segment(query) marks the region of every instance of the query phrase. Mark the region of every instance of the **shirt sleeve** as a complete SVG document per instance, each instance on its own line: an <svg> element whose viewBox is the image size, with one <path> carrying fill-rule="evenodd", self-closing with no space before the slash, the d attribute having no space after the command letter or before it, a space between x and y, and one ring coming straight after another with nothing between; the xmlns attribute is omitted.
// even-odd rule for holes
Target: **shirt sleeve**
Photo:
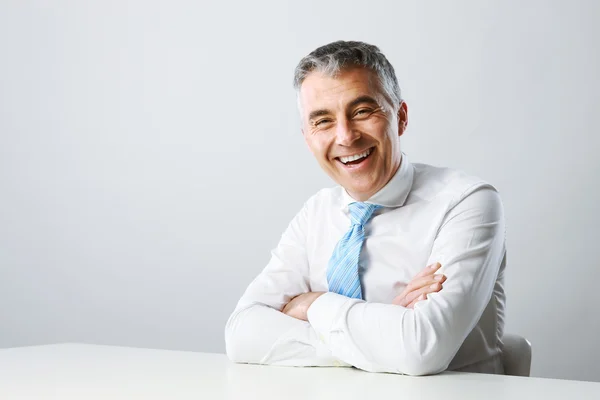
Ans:
<svg viewBox="0 0 600 400"><path fill-rule="evenodd" d="M423 375L437 373L446 369L469 333L476 325L491 297L505 251L505 229L503 209L498 193L489 186L484 186L467 195L447 213L435 239L428 264L439 261L447 278L441 291L428 295L428 299L417 303L413 310L390 304L371 303L349 298L333 293L327 293L319 297L308 310L308 319L315 330L323 337L333 356L360 369L375 372L388 372L415 375Z"/></svg>
<svg viewBox="0 0 600 400"><path fill-rule="evenodd" d="M235 362L278 365L303 366L349 366L332 356L331 351L320 339L310 323L283 314L281 310L293 297L310 291L308 262L306 252L307 206L305 205L292 221L284 233L277 247L272 252L270 262L248 287L228 321L225 330L226 352L230 359Z"/></svg>

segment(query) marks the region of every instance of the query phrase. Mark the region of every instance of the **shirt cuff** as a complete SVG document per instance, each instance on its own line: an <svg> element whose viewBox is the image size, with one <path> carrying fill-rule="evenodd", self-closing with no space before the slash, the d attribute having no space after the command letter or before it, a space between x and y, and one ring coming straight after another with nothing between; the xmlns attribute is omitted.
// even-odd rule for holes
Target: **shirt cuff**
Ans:
<svg viewBox="0 0 600 400"><path fill-rule="evenodd" d="M309 322L318 335L321 342L327 345L330 344L331 335L337 330L336 326L339 318L345 315L350 308L361 300L351 298L332 292L327 292L317 298L307 310L307 317Z"/></svg>

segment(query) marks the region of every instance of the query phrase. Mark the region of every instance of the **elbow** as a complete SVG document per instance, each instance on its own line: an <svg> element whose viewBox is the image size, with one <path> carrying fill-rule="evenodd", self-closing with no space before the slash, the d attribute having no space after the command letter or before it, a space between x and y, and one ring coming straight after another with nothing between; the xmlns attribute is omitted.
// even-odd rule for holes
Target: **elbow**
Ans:
<svg viewBox="0 0 600 400"><path fill-rule="evenodd" d="M230 361L237 363L241 363L245 362L243 348L240 344L238 339L226 326L225 335L225 342L226 354Z"/></svg>
<svg viewBox="0 0 600 400"><path fill-rule="evenodd" d="M226 354L230 361L237 363L252 363L252 360L248 356L244 350L243 346L240 346L240 344L234 340L226 340Z"/></svg>
<svg viewBox="0 0 600 400"><path fill-rule="evenodd" d="M455 353L454 346L452 342L452 338L448 334L433 323L431 319L426 317L417 310L413 310L404 321L404 327L406 333L411 332L403 338L400 357L402 360L401 373L413 376L421 376L437 374L447 369Z"/></svg>
<svg viewBox="0 0 600 400"><path fill-rule="evenodd" d="M449 361L445 361L447 358L445 352L433 351L422 351L419 347L419 343L412 343L397 346L395 351L388 351L382 358L377 360L372 365L354 365L358 368L373 372L384 372L400 374L411 376L424 376L437 374L446 370L449 365Z"/></svg>
<svg viewBox="0 0 600 400"><path fill-rule="evenodd" d="M226 355L232 362L237 363L246 363L250 362L248 355L245 348L243 340L240 336L239 331L237 333L232 323L233 315L227 323L225 329L225 341Z"/></svg>
<svg viewBox="0 0 600 400"><path fill-rule="evenodd" d="M415 376L424 376L437 374L447 369L448 363L441 362L440 360L434 357L415 357L412 359L407 361L403 367L401 372L406 375Z"/></svg>
<svg viewBox="0 0 600 400"><path fill-rule="evenodd" d="M382 372L393 373L411 376L424 376L437 374L446 370L449 363L445 363L436 357L419 354L416 352L402 352L401 354L397 354L378 365L380 366L366 365L354 365L358 368L372 372Z"/></svg>
<svg viewBox="0 0 600 400"><path fill-rule="evenodd" d="M401 373L413 376L421 376L437 374L447 369L453 357L452 346L447 335L445 335L441 332L427 319L414 315L415 319L411 321L413 328L414 335L410 335L411 339L404 341L402 360L402 368Z"/></svg>
<svg viewBox="0 0 600 400"><path fill-rule="evenodd" d="M434 336L429 340L425 340L424 338L414 343L408 348L405 349L406 353L403 359L402 373L407 375L416 376L424 376L437 374L446 370L450 363L452 356L448 351L448 344L440 340Z"/></svg>
<svg viewBox="0 0 600 400"><path fill-rule="evenodd" d="M225 346L226 350L226 354L230 361L234 363L253 364L262 364L261 360L252 345L238 334L228 335L226 334Z"/></svg>
<svg viewBox="0 0 600 400"><path fill-rule="evenodd" d="M249 363L256 364L260 363L256 353L249 337L240 327L240 320L239 322L240 313L234 312L230 317L225 326L225 347L227 356L233 363Z"/></svg>

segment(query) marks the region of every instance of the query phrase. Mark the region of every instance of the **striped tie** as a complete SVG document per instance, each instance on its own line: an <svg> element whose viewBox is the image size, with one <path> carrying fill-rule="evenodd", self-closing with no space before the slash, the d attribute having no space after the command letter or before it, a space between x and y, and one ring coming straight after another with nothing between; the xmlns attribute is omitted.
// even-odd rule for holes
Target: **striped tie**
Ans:
<svg viewBox="0 0 600 400"><path fill-rule="evenodd" d="M354 202L349 205L351 224L350 228L338 243L335 248L327 269L327 278L330 292L334 292L348 297L362 299L362 292L358 270L358 264L360 252L365 238L364 233L364 226L368 221L376 209L382 207L374 204L358 202Z"/></svg>

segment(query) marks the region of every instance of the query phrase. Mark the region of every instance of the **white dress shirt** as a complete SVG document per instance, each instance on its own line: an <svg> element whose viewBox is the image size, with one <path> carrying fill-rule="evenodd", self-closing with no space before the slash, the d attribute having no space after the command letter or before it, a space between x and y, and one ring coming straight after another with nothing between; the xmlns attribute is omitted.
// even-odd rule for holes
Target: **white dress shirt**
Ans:
<svg viewBox="0 0 600 400"><path fill-rule="evenodd" d="M308 323L279 312L293 297L306 292L328 291L326 272L329 260L338 241L350 227L348 204L354 201L342 187L323 189L309 199L287 228L266 267L248 287L226 325L226 346L228 357L237 362L297 366L352 366L372 372L388 372L418 375L437 373L447 369L477 372L503 373L500 356L504 322L505 296L503 286L505 262L505 227L502 203L496 190L484 181L455 170L422 164L411 164L403 153L401 166L389 183L366 202L383 205L365 226L365 241L360 255L359 266L364 301L330 292L323 294L308 309ZM439 272L448 276L441 291L430 295L411 309L391 304L418 272L436 261L442 264Z"/></svg>

